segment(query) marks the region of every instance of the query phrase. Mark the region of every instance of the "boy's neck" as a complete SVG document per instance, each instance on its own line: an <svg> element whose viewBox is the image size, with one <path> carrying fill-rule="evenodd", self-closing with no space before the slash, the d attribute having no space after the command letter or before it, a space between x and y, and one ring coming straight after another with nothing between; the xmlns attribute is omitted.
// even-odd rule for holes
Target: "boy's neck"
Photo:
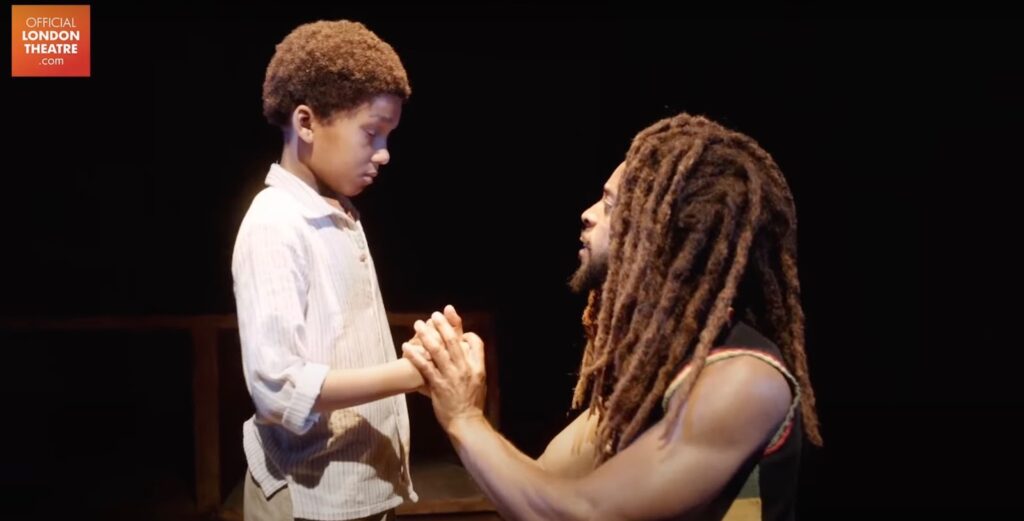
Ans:
<svg viewBox="0 0 1024 521"><path fill-rule="evenodd" d="M322 196L333 197L329 190L318 181L314 173L304 164L299 159L294 146L286 141L281 154L280 165L286 170L297 177L312 188Z"/></svg>
<svg viewBox="0 0 1024 521"><path fill-rule="evenodd" d="M294 147L285 142L281 155L280 166L297 177L316 191L327 203L344 212L354 219L358 220L358 213L348 199L335 193L318 181L314 173L303 163L299 159Z"/></svg>

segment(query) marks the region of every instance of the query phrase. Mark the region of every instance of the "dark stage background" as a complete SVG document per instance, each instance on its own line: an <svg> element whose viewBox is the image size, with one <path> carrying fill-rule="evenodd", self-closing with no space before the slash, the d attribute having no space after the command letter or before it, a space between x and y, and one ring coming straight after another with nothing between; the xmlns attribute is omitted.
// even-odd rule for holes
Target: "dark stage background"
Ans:
<svg viewBox="0 0 1024 521"><path fill-rule="evenodd" d="M344 7L116 7L93 4L91 78L13 78L3 75L7 128L0 225L3 241L0 317L233 314L229 258L237 225L280 148L279 135L262 119L260 95L264 69L278 41L299 22L339 18L359 19L395 47L407 67L414 92L391 143L392 160L374 186L359 199L387 307L393 311L432 310L451 302L461 309L493 312L499 325L502 428L511 440L533 456L565 425L582 343L578 320L584 302L564 285L577 263L579 213L594 200L634 134L657 119L684 111L702 113L751 135L773 154L792 184L800 219L800 250L812 378L818 393L826 447L809 453L802 482L804 518L828 518L837 511L998 505L1020 492L1014 481L987 478L990 468L1018 469L1022 398L1016 385L1020 343L1012 333L1020 287L1009 274L1019 266L1016 195L1024 92L1019 23L1012 21L682 19L649 11L640 16L609 7L396 8ZM2 333L5 454L0 460L4 502L35 517L103 510L117 504L156 505L174 489L188 494L193 472L189 352L165 337ZM471 254L452 256L436 245L441 238L470 245Z"/></svg>

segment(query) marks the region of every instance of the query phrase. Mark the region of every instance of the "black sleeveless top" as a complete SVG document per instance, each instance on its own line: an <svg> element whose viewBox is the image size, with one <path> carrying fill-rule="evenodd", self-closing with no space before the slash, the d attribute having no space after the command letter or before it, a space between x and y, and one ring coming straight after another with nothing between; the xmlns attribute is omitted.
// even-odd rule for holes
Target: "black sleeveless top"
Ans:
<svg viewBox="0 0 1024 521"><path fill-rule="evenodd" d="M777 346L752 327L742 322L738 322L721 335L709 354L705 366L738 356L753 356L776 368L789 382L793 396L788 415L771 440L735 474L713 503L731 504L737 498L761 498L762 521L791 521L795 519L795 513L800 457L803 434L799 410L800 396L800 387L786 365ZM663 416L673 394L691 367L684 361L674 380L665 393L659 416Z"/></svg>

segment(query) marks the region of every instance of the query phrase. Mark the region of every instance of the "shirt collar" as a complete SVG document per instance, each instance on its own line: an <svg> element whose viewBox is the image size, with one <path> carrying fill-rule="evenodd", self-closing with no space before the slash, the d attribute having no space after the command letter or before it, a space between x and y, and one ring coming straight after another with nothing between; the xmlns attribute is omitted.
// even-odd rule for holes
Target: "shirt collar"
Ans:
<svg viewBox="0 0 1024 521"><path fill-rule="evenodd" d="M298 177L276 162L271 165L265 180L266 185L280 189L289 194L299 203L303 217L309 219L316 219L334 215L339 217L354 227L358 217L358 212L347 198L339 197L338 201L343 209L339 209L327 202L325 198Z"/></svg>

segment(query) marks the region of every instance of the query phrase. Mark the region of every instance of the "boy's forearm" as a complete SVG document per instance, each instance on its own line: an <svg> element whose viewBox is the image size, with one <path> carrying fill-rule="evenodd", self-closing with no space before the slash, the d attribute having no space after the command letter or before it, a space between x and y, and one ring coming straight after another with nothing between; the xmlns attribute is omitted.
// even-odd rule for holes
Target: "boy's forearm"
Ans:
<svg viewBox="0 0 1024 521"><path fill-rule="evenodd" d="M356 369L333 369L327 374L318 397L314 405L314 410L321 412L345 408L367 403L394 395L415 391L424 385L424 380L418 371L408 360L399 359L392 362L372 367Z"/></svg>

